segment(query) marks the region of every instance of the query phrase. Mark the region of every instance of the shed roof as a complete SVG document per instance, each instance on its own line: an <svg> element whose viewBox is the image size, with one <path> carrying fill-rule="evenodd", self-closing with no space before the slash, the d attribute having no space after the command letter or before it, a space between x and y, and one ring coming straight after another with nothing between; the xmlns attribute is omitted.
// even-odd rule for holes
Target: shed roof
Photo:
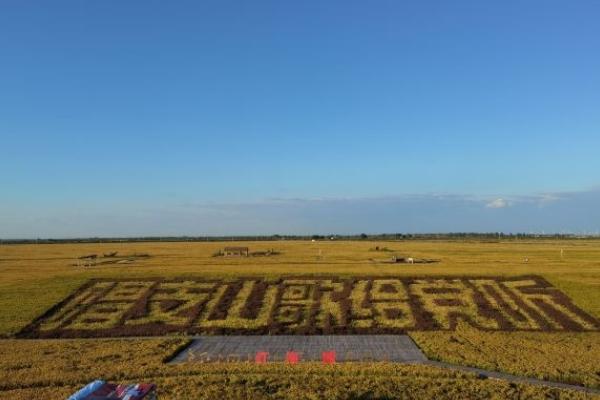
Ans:
<svg viewBox="0 0 600 400"><path fill-rule="evenodd" d="M226 247L225 246L224 251L248 251L249 248L247 247Z"/></svg>

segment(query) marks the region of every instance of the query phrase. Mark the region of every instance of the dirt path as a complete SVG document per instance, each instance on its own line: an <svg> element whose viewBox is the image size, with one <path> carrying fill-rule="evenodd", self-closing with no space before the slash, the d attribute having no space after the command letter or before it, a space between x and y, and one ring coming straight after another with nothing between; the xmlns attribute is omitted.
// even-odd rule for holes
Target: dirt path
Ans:
<svg viewBox="0 0 600 400"><path fill-rule="evenodd" d="M465 366L430 360L426 361L414 362L414 364L419 364L428 365L460 371L473 373L483 378L488 378L505 380L514 383L523 383L554 388L574 390L600 396L600 390L581 386L563 383L559 382L549 381L526 377L500 372Z"/></svg>

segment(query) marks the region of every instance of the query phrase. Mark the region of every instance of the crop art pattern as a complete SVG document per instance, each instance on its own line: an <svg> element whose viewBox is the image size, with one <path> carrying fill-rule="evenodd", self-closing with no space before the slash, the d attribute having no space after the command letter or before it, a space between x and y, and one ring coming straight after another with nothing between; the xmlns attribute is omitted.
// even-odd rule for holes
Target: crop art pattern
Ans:
<svg viewBox="0 0 600 400"><path fill-rule="evenodd" d="M24 337L92 337L180 334L245 334L400 333L412 330L454 330L460 320L482 330L513 331L583 331L600 330L600 321L574 305L568 297L539 276L507 277L394 277L334 278L294 277L271 280L248 278L229 280L92 280L24 329L20 335Z"/></svg>

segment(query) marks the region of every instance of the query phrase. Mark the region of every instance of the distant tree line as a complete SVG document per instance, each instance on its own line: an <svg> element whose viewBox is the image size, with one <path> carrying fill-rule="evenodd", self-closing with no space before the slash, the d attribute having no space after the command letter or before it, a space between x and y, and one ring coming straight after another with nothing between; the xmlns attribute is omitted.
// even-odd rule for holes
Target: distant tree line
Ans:
<svg viewBox="0 0 600 400"><path fill-rule="evenodd" d="M454 232L452 233L393 233L341 235L337 234L324 235L320 234L308 235L268 235L250 236L246 235L240 236L164 236L130 237L123 238L117 237L99 237L54 239L48 238L26 239L0 239L0 244L37 244L82 243L112 243L135 242L212 242L235 241L263 241L286 240L370 240L391 241L414 240L464 240L468 239L475 240L487 240L548 239L600 239L599 235L573 234L563 234L514 233L492 232L485 233L469 232Z"/></svg>

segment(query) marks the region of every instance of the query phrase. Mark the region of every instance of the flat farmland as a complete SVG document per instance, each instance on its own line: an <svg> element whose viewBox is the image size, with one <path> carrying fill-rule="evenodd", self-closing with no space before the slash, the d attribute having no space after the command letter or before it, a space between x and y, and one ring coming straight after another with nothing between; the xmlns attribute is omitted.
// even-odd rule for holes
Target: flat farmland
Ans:
<svg viewBox="0 0 600 400"><path fill-rule="evenodd" d="M244 398L244 393L259 393L266 381L280 398L290 397L297 378L317 366L306 363L293 368L274 365L260 371L253 365L172 366L162 362L184 343L187 334L315 334L408 333L430 359L600 388L600 240L505 240L494 242L468 241L316 241L64 244L46 245L0 245L0 354L0 396L26 397L35 388L60 398L70 389L92 378L105 377L120 380L150 378L176 391L188 383L207 393L223 384L223 374L237 381L229 389L231 398ZM353 374L371 373L352 392L356 398L370 391L381 396L410 390L414 398L437 391L437 398L452 397L458 381L466 382L463 397L488 398L481 393L496 393L497 398L538 398L552 391L565 398L581 396L565 391L477 380L470 375L440 370L434 367L355 363L336 366L332 381L346 386ZM245 246L263 255L247 257L214 257L225 246ZM440 260L430 264L390 263L391 256ZM118 355L122 346L140 346L136 360ZM115 375L114 365L121 363L140 364L135 371ZM116 252L129 260L125 263L102 263L103 255ZM405 376L414 375L411 386L388 378L402 370ZM85 268L78 257L97 253L98 259ZM88 360L94 360L94 376L79 371ZM106 337L89 346L89 337ZM136 339L132 336L159 336L154 339ZM202 373L213 378L198 383Z"/></svg>
<svg viewBox="0 0 600 400"><path fill-rule="evenodd" d="M568 297L537 275L509 277L365 277L359 276L351 278L300 276L295 277L267 278L203 279L184 277L177 279L92 279L22 330L18 336L31 338L70 337L155 336L173 334L235 334L248 335L301 334L349 334L404 333L408 331L454 331L461 322L483 331L553 331L572 332L600 330L600 320L574 305Z"/></svg>

